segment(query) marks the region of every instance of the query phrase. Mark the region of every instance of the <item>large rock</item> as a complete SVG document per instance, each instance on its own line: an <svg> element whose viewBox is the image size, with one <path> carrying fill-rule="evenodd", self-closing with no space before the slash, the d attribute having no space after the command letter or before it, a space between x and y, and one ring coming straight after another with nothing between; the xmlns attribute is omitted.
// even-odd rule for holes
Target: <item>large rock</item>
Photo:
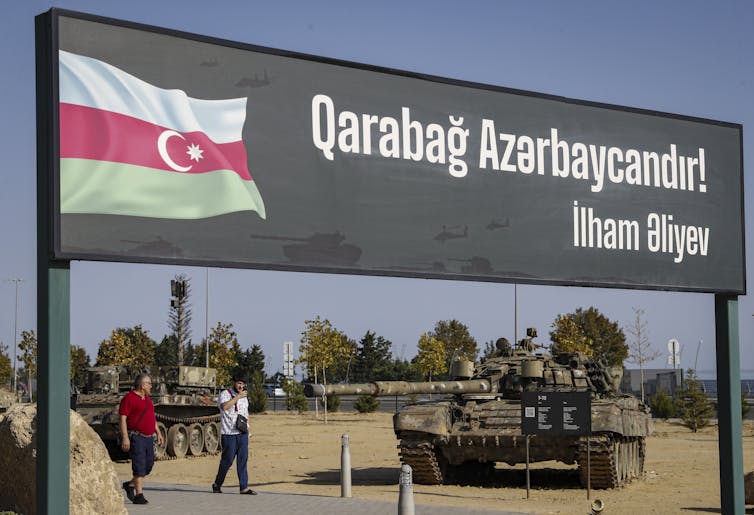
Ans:
<svg viewBox="0 0 754 515"><path fill-rule="evenodd" d="M98 436L76 412L70 411L70 514L106 513L127 515L117 475L104 445ZM11 406L0 423L0 468L4 473L0 475L0 507L12 509L27 514L35 514L36 404Z"/></svg>
<svg viewBox="0 0 754 515"><path fill-rule="evenodd" d="M9 407L13 404L15 404L16 400L14 395L12 391L4 387L0 387L0 412L5 411L5 409Z"/></svg>

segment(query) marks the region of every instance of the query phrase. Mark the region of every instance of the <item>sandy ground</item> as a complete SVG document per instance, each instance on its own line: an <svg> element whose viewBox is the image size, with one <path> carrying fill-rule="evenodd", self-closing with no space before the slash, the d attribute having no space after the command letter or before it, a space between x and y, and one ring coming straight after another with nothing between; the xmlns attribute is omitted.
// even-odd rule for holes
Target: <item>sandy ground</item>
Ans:
<svg viewBox="0 0 754 515"><path fill-rule="evenodd" d="M340 496L340 476L341 434L348 433L350 437L353 495L358 498L397 501L400 464L390 414L330 413L327 424L311 412L300 415L276 412L253 416L251 421L253 434L250 447L250 482L254 488L265 491ZM657 421L655 433L648 440L644 479L617 490L592 490L592 500L598 498L606 503L605 514L614 515L693 513L719 513L720 501L717 428L712 427L695 434L676 423ZM415 504L453 505L541 514L584 514L589 512L586 490L581 488L575 468L552 462L532 464L530 499L526 498L524 466L497 465L495 487L439 486L414 485ZM210 486L216 473L219 456L159 461L147 481ZM744 471L754 470L754 424L746 423L744 430ZM116 463L116 468L123 481L130 476L130 463ZM225 487L229 490L239 485L233 468L227 478Z"/></svg>

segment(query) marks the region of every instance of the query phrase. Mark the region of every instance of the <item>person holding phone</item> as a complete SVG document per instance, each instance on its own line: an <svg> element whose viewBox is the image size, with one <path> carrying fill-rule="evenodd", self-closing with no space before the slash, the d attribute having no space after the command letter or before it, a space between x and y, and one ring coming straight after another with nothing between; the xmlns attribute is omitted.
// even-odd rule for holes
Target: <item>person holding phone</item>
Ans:
<svg viewBox="0 0 754 515"><path fill-rule="evenodd" d="M248 442L251 435L248 426L248 402L246 386L246 379L242 371L236 370L232 374L233 386L220 392L218 399L218 405L221 415L221 432L222 454L217 474L212 487L213 493L222 493L221 489L228 471L235 459L238 474L240 494L251 495L257 495L257 492L249 488L247 466L249 453L248 448Z"/></svg>

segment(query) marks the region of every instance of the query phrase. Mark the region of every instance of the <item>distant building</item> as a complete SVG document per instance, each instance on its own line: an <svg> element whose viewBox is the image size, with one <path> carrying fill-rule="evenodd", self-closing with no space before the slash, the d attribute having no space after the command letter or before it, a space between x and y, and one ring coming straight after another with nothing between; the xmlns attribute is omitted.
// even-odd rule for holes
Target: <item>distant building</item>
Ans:
<svg viewBox="0 0 754 515"><path fill-rule="evenodd" d="M645 400L654 395L661 389L672 395L683 386L684 372L680 369L644 369L644 382ZM622 393L628 393L639 397L641 393L641 375L639 369L625 369L620 388ZM716 398L718 393L716 379L699 379L700 388L710 397ZM741 388L743 395L747 398L754 398L754 379L741 379Z"/></svg>
<svg viewBox="0 0 754 515"><path fill-rule="evenodd" d="M681 388L683 379L683 371L680 369L644 369L644 389L645 399L656 394L659 390L663 390L670 395L674 395L676 391ZM638 369L624 369L624 372L621 384L621 392L628 393L640 397L641 393L641 371Z"/></svg>

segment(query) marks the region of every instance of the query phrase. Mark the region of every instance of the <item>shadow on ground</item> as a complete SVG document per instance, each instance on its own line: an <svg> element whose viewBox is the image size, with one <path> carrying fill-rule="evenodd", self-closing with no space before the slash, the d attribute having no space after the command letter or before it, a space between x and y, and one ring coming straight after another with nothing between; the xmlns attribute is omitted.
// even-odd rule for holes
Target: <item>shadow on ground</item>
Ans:
<svg viewBox="0 0 754 515"><path fill-rule="evenodd" d="M582 489L577 469L538 468L530 471L530 488L535 489L543 488L572 489ZM400 469L396 467L378 467L372 468L353 469L351 473L352 484L359 485L386 486L398 484ZM485 484L473 483L463 480L452 483L464 486L487 486L497 488L511 487L520 488L526 488L526 470L508 469L496 469ZM297 483L311 485L340 485L340 469L328 469L307 474Z"/></svg>

